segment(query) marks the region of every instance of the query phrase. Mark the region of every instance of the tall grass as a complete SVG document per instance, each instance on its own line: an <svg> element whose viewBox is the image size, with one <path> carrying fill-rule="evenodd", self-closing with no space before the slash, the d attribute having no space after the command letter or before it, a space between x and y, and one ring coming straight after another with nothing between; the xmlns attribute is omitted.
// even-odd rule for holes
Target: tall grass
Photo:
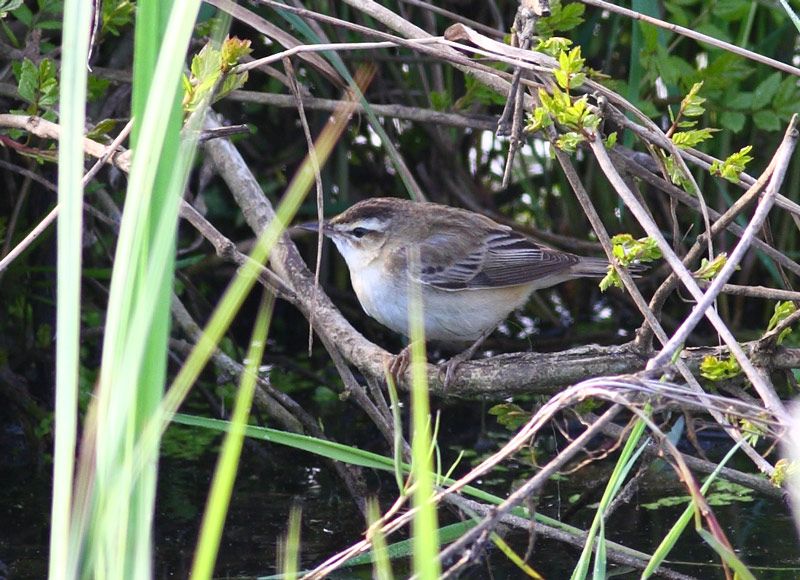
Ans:
<svg viewBox="0 0 800 580"><path fill-rule="evenodd" d="M86 424L69 533L65 531L63 505L71 500L72 466L63 466L74 458L62 452L56 467L51 577L144 578L151 577L152 525L157 465L154 457L141 469L135 466L134 450L144 427L159 407L164 388L177 213L194 151L192 140L181 140L180 74L200 3L196 0L172 2L145 0L138 3L134 49L133 114L135 119L132 140L134 154L115 257L107 315L100 376ZM80 309L73 290L72 296L59 296L59 381L57 387L57 416L75 416L77 396L70 382L77 379L77 319ZM75 66L84 69L74 80L82 89L62 89L61 111L84 111L86 90L86 61L89 5L78 1L66 4L64 43L72 43L63 55L76 58ZM64 229L74 244L80 244L81 198L65 189L61 194L78 200L75 212L63 206L60 220L73 225ZM80 279L80 263L70 253L59 248L59 280ZM71 141L62 142L61 152L82 155L83 114L76 120L72 114ZM73 169L82 167L82 158L71 162L72 171L59 174L79 195L80 174ZM56 447L74 448L74 426L56 431ZM78 41L72 27L82 28Z"/></svg>
<svg viewBox="0 0 800 580"><path fill-rule="evenodd" d="M82 173L83 169L82 139L85 122L85 106L87 87L86 59L88 54L91 6L81 0L65 0L62 46L70 48L63 51L60 85L60 91L62 138L58 163L58 198L60 210L57 235L57 310L55 436L51 530L49 565L51 577L58 578L67 570L69 527L73 485L77 424L78 380L80 332L80 289L83 197Z"/></svg>

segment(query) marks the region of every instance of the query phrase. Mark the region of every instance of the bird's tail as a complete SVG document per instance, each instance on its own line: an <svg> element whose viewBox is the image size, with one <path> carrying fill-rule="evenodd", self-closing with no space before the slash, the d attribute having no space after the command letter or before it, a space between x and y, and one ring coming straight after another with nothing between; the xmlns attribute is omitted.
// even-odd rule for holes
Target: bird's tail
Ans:
<svg viewBox="0 0 800 580"><path fill-rule="evenodd" d="M605 258L587 257L581 257L580 261L572 267L572 272L575 276L586 277L604 277L608 271L609 262ZM628 266L628 270L636 277L647 270L647 266L640 264L633 264Z"/></svg>

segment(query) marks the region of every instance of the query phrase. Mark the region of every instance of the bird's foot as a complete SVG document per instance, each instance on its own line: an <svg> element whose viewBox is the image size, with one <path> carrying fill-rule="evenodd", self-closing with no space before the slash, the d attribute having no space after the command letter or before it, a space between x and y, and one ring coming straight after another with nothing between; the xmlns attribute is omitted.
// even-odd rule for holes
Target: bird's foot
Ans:
<svg viewBox="0 0 800 580"><path fill-rule="evenodd" d="M442 383L444 391L448 391L449 386L455 381L456 371L461 364L470 360L478 349L481 346L493 329L486 331L470 346L465 350L455 355L448 360L440 364L439 377L444 370L444 378Z"/></svg>
<svg viewBox="0 0 800 580"><path fill-rule="evenodd" d="M405 374L410 364L410 344L401 350L399 354L395 355L390 355L385 363L386 371L396 386Z"/></svg>

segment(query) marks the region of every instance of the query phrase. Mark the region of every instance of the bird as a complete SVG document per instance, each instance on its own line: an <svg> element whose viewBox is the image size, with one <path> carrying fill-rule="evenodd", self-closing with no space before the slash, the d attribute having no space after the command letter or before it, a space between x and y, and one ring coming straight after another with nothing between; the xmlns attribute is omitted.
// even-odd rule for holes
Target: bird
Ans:
<svg viewBox="0 0 800 580"><path fill-rule="evenodd" d="M382 197L360 201L329 220L296 226L304 230L319 231L332 240L347 264L353 289L365 313L390 329L405 336L409 335L409 303L412 285L417 284L422 298L425 340L454 344L475 343L474 348L514 310L522 306L533 292L576 278L605 276L610 264L605 258L585 257L547 247L522 234L479 213L435 203Z"/></svg>

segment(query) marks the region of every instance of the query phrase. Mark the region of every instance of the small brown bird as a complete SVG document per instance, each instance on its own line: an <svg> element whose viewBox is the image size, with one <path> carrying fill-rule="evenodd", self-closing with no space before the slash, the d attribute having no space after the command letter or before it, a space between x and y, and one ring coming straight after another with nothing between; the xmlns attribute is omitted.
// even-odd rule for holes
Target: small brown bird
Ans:
<svg viewBox="0 0 800 580"><path fill-rule="evenodd" d="M448 342L476 341L485 337L512 311L524 304L533 291L579 277L602 277L608 270L608 260L580 256L545 247L529 238L478 213L437 204L390 198L375 198L360 202L322 225L322 232L334 242L349 267L352 284L361 305L367 314L392 330L405 335L409 333L409 283L419 284L423 301L425 335L427 339ZM319 224L303 224L300 228L316 231Z"/></svg>

